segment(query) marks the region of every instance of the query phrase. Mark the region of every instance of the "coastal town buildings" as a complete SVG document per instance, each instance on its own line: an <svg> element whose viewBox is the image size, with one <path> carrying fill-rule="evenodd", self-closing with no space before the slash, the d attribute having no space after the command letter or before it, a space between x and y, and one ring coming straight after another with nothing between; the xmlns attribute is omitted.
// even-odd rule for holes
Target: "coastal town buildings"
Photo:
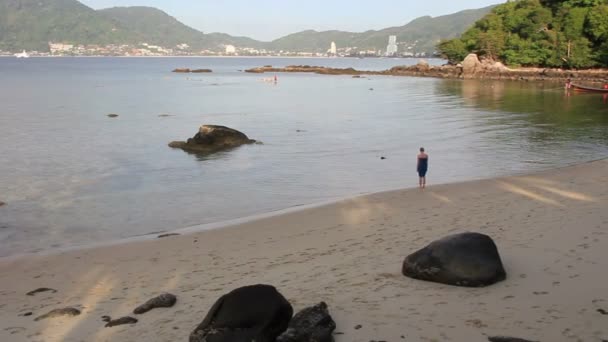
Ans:
<svg viewBox="0 0 608 342"><path fill-rule="evenodd" d="M237 52L237 50L235 46L233 45L226 45L225 47L225 51L226 55L235 55Z"/></svg>
<svg viewBox="0 0 608 342"><path fill-rule="evenodd" d="M331 43L328 50L308 51L304 48L295 48L291 50L275 50L256 47L242 47L230 44L226 45L219 45L214 49L197 49L189 44L183 43L172 46L163 46L157 43L142 42L137 44L73 44L69 42L48 42L48 52L26 51L31 56L112 56L145 57L174 56L270 56L303 57L377 57L429 57L426 53L417 51L417 41L411 42L397 42L397 37L392 35L388 37L388 44L385 50L380 50L350 46L339 47L335 41ZM16 53L22 52L22 48L17 51L0 51L0 56L12 56Z"/></svg>

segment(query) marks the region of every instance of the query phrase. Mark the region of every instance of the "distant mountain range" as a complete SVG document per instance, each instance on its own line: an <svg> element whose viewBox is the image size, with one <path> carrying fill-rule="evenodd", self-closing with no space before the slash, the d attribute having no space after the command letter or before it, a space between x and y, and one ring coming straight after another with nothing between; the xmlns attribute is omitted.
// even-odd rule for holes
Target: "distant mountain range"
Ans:
<svg viewBox="0 0 608 342"><path fill-rule="evenodd" d="M397 35L399 43L411 46L415 45L416 52L433 52L438 40L457 37L479 19L489 12L492 7L459 12L455 14L432 18L427 16L416 19L404 26L360 33L337 31L305 31L289 35L270 42L263 42L245 37L237 37L220 33L203 33L185 25L161 10L148 7L118 7L101 10L95 10L75 0L0 0L0 50L11 51L29 50L48 51L48 42L58 42L83 45L134 44L146 43L171 48L183 43L189 44L192 51L208 50L223 51L225 45L278 51L307 52L326 52L333 40L340 47L355 47L362 50L374 50L385 49L390 35Z"/></svg>

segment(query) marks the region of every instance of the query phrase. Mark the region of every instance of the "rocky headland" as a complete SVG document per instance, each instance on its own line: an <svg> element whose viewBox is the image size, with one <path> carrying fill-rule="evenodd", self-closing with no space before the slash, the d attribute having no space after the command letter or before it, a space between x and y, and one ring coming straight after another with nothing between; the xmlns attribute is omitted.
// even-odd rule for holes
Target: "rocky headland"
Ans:
<svg viewBox="0 0 608 342"><path fill-rule="evenodd" d="M245 71L251 73L266 73L270 72L285 73L312 73L326 75L349 75L354 76L373 75L396 76L430 77L456 79L477 79L534 81L553 80L564 80L569 79L583 81L603 81L608 79L608 70L604 69L575 70L544 68L510 68L499 62L486 59L481 59L475 54L469 54L461 63L454 65L448 65L434 66L423 60L413 66L397 66L387 70L379 71L367 71L350 68L332 68L319 66L299 65L294 65L281 68L267 66L250 69Z"/></svg>

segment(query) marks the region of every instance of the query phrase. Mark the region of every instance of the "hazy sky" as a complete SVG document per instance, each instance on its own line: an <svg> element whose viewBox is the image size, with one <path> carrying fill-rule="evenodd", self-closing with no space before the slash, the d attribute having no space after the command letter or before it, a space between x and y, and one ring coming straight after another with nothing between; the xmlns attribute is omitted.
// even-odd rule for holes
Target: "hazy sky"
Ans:
<svg viewBox="0 0 608 342"><path fill-rule="evenodd" d="M418 17L426 15L436 16L454 13L461 10L479 8L503 2L503 0L465 0L457 1L435 0L80 0L85 4L96 9L117 6L149 6L161 9L188 25L204 32L220 32L245 36L261 40L271 40L292 33L308 29L323 30L334 29L359 32L371 29L379 29L391 26L400 26Z"/></svg>

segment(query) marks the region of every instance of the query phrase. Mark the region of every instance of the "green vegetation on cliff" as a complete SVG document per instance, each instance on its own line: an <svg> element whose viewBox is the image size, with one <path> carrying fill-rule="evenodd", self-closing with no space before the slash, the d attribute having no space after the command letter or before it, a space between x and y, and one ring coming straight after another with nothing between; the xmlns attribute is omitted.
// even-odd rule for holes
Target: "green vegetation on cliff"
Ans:
<svg viewBox="0 0 608 342"><path fill-rule="evenodd" d="M439 51L452 62L461 61L469 53L476 53L482 56L500 60L511 66L534 66L579 68L608 67L608 0L515 0L506 3L495 8L459 38L442 41L438 46Z"/></svg>

